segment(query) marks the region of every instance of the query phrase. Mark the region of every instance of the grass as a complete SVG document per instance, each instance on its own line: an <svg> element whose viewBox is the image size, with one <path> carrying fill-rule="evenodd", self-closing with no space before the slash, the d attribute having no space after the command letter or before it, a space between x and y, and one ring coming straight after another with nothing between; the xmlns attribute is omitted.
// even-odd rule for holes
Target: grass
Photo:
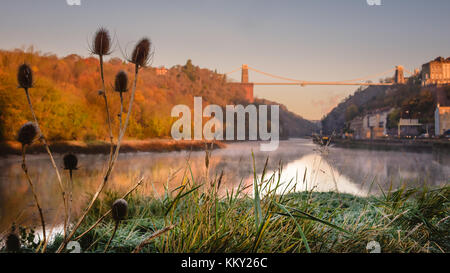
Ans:
<svg viewBox="0 0 450 273"><path fill-rule="evenodd" d="M109 247L108 252L131 252L142 242L158 231L166 227L175 226L142 246L141 252L151 253L180 252L237 252L241 253L258 252L370 252L366 248L369 241L375 241L380 244L382 252L450 252L450 230L449 207L450 187L446 186L434 189L423 188L390 190L379 195L365 198L331 192L294 192L288 191L283 194L276 194L276 189L281 183L276 174L268 178L254 176L256 188L251 195L246 193L248 186L240 185L237 189L219 194L218 186L220 178L213 178L211 183L197 183L188 171L177 190L168 191L161 197L142 196L139 192L131 194L127 199L129 206L128 219L123 221ZM102 252L114 228L114 221L109 215L104 221L78 241L83 252ZM97 200L76 236L88 228L111 207L112 202L122 196L115 192L107 192L101 200ZM49 245L47 251L52 252L60 245L62 237L57 237L55 241ZM261 192L267 193L260 197Z"/></svg>

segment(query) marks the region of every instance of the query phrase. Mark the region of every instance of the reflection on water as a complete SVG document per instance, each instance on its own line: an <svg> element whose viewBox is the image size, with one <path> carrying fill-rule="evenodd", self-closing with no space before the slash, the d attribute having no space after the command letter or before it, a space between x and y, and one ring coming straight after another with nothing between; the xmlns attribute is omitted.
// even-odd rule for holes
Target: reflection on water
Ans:
<svg viewBox="0 0 450 273"><path fill-rule="evenodd" d="M318 152L317 147L310 140L294 139L287 141L281 141L279 148L273 152L259 152L259 143L255 142L236 143L228 144L227 148L213 151L210 163L209 177L218 176L223 169L224 175L221 190L225 191L238 186L240 182L251 185L253 174L251 151L255 152L256 170L260 175L266 159L269 155L268 177L282 164L281 181L285 187L289 184L297 190L313 189L319 191L336 191L358 195L377 194L380 188L388 188L391 183L395 188L403 183L412 186L425 184L434 185L449 183L450 170L448 155L437 157L431 153L422 153L331 148L325 153ZM143 175L146 183L139 189L141 193L149 195L161 195L166 185L169 189L180 185L188 157L192 176L201 184L205 176L204 152L171 152L167 153L141 153L120 155L106 190L114 190L124 193ZM39 221L30 190L21 169L21 158L17 156L0 159L0 232L10 227L11 223L38 225ZM27 160L30 174L34 180L47 223L58 223L62 216L62 200L55 174L46 155L29 155ZM100 182L105 169L106 155L79 155L80 169L74 173L74 213L78 215L85 205L89 197L96 189ZM56 156L57 161L62 169L62 156ZM62 171L64 180L68 178L68 174ZM279 191L285 190L281 186Z"/></svg>
<svg viewBox="0 0 450 273"><path fill-rule="evenodd" d="M277 188L276 193L281 194L289 190L294 191L308 191L312 190L322 192L334 191L343 192L359 196L363 196L367 194L367 192L363 191L361 185L353 182L349 178L344 175L341 175L325 160L323 155L313 154L308 154L288 164L282 169L280 181L282 184ZM275 183L273 183L269 186L262 192L267 192L275 188ZM268 176L275 174L275 180L278 180L278 172L271 172Z"/></svg>

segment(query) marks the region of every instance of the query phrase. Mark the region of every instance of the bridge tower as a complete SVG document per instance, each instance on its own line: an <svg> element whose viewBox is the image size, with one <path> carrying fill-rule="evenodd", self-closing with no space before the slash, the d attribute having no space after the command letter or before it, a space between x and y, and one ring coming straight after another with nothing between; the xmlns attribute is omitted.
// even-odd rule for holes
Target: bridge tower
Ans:
<svg viewBox="0 0 450 273"><path fill-rule="evenodd" d="M399 65L397 67L396 65L395 75L395 79L394 79L396 84L405 84L404 71L404 70L403 66Z"/></svg>
<svg viewBox="0 0 450 273"><path fill-rule="evenodd" d="M245 93L244 95L245 99L251 103L255 102L254 101L254 98L253 93L254 85L253 83L249 83L248 66L249 65L243 64L241 70L241 85L244 89Z"/></svg>
<svg viewBox="0 0 450 273"><path fill-rule="evenodd" d="M248 66L247 64L243 64L241 70L241 83L248 83L249 78L248 75Z"/></svg>

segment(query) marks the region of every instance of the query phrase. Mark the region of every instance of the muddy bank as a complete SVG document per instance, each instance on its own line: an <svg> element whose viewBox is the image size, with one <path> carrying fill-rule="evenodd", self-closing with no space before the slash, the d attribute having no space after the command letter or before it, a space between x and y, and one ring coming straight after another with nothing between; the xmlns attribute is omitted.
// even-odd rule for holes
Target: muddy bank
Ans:
<svg viewBox="0 0 450 273"><path fill-rule="evenodd" d="M450 151L450 141L446 139L371 139L373 140L367 139L361 140L332 138L331 142L335 147L350 148L372 149L410 151L410 150L417 151L429 152L440 151Z"/></svg>
<svg viewBox="0 0 450 273"><path fill-rule="evenodd" d="M121 153L144 152L165 152L187 150L197 151L205 149L205 141L187 140L182 140L178 141L170 139L152 139L150 140L130 140L122 142L120 150ZM108 154L110 151L110 145L108 142L100 141L89 142L73 141L59 141L50 143L50 148L53 153L67 153L69 152L83 154ZM0 156L15 155L21 155L21 143L14 141L7 141L5 142L0 142ZM46 152L44 147L41 143L37 143L27 147L27 154L37 154ZM227 147L225 143L219 142L214 142L214 149ZM211 142L207 142L209 143L208 147L211 147Z"/></svg>

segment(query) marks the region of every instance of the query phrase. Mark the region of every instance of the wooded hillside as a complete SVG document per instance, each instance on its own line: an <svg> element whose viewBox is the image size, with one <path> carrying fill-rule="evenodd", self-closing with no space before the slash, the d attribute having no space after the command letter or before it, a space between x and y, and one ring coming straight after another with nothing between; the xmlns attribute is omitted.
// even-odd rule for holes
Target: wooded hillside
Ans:
<svg viewBox="0 0 450 273"><path fill-rule="evenodd" d="M30 64L34 74L34 88L30 89L31 98L43 132L49 140L106 140L108 136L103 98L97 94L101 86L98 59L93 57L85 58L73 54L60 59L54 55L41 53L31 50L0 51L0 140L15 140L17 130L27 121L32 120L23 89L17 88L17 67L24 62ZM188 60L184 66L178 65L168 69L166 75L157 75L156 68L150 67L144 69L139 73L138 84L132 117L127 133L127 138L140 139L166 137L170 136L171 126L175 119L169 114L175 104L184 104L193 107L193 96L202 96L204 105L213 103L222 106L242 103L243 91L239 86L226 84L226 78L221 74L195 66ZM119 70L127 71L131 83L134 66L115 57L106 61L104 68L106 89L116 136L119 127L117 115L120 107L119 94L113 91L114 77ZM290 112L283 106L280 115L289 119L289 125L293 136L311 135L311 127L309 122ZM124 104L127 105L129 94L125 93Z"/></svg>

